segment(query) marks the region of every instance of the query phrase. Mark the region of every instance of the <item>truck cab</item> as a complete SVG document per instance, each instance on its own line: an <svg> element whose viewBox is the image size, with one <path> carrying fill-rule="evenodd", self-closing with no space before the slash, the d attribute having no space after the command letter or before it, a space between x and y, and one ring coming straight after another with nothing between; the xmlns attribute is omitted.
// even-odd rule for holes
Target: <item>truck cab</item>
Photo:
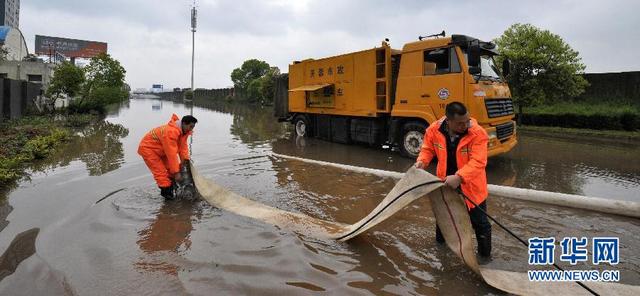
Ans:
<svg viewBox="0 0 640 296"><path fill-rule="evenodd" d="M486 129L489 136L489 156L510 151L517 142L515 135L514 109L509 88L496 65L493 57L498 54L493 44L463 35L454 35L450 37L429 39L406 44L400 53L396 53L394 58L400 61L396 85L396 92L391 117L400 122L395 124L399 130L396 141L405 155L413 157L419 153L424 133L422 127L443 117L446 105L455 101L465 104L473 117Z"/></svg>

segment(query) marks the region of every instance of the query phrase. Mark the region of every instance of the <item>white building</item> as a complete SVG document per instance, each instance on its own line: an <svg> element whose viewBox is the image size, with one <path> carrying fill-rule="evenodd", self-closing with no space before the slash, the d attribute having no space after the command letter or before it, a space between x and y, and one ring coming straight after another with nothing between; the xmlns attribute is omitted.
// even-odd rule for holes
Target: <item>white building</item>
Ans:
<svg viewBox="0 0 640 296"><path fill-rule="evenodd" d="M20 61L28 55L28 49L24 37L19 29L8 26L0 26L0 46L7 51L6 60L11 61Z"/></svg>

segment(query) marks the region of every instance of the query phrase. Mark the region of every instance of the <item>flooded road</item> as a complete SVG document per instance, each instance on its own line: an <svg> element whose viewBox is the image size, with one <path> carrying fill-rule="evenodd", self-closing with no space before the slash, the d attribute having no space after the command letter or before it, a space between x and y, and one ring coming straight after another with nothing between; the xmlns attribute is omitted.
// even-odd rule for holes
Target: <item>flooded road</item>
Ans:
<svg viewBox="0 0 640 296"><path fill-rule="evenodd" d="M341 295L433 295L440 294L481 295L502 293L485 284L446 247L434 242L434 220L427 200L419 200L367 233L347 243L318 240L214 208L205 203L165 202L143 162L136 152L139 141L150 128L167 122L172 113L189 114L190 108L178 102L136 99L111 112L105 122L84 131L50 161L36 165L30 177L0 200L0 295L38 294L119 295L241 295L293 295L321 293ZM287 125L275 122L270 109L198 101L192 112L199 120L193 139L193 159L201 174L246 197L279 208L333 221L353 223L371 211L393 186L395 180L274 157L271 152L386 170L404 171L413 162L390 151L361 146L348 146L309 139L294 139ZM489 160L488 175L490 183L640 202L640 147L565 140L522 135L515 151ZM640 285L640 220L494 197L489 197L488 211L522 237L620 236L620 263L612 269L620 270L622 283ZM527 250L494 224L494 261L508 269L527 261ZM592 269L591 265L578 267Z"/></svg>

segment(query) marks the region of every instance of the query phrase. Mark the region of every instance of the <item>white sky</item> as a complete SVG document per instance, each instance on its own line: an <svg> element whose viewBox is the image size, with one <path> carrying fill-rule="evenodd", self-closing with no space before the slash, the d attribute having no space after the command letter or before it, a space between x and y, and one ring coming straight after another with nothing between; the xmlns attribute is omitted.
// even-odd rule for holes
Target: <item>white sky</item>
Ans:
<svg viewBox="0 0 640 296"><path fill-rule="evenodd" d="M282 72L288 72L288 64L294 60L322 57L379 46L384 38L390 38L392 47L400 49L404 43L416 40L419 35L435 34L445 29L448 34L464 34L488 40L498 37L512 23L529 23L556 33L578 51L587 67L586 72L615 72L640 70L640 16L640 1L545 1L438 1L324 0L320 1L250 0L199 0L198 30L196 36L195 87L214 88L231 86L230 73L247 59L257 58L279 67ZM134 88L150 88L154 83L164 84L165 88L188 87L190 83L191 44L190 17L190 0L55 0L21 0L20 25L32 53L36 34L108 42L108 52L121 62L127 71L126 80Z"/></svg>

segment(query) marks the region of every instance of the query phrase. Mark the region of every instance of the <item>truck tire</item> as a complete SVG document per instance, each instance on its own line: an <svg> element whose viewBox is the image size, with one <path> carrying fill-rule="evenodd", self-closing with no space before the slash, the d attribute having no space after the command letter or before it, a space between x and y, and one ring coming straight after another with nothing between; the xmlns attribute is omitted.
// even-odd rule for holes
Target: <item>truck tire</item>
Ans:
<svg viewBox="0 0 640 296"><path fill-rule="evenodd" d="M294 118L293 122L296 135L302 137L311 137L312 135L312 129L308 117L303 115L299 115Z"/></svg>
<svg viewBox="0 0 640 296"><path fill-rule="evenodd" d="M406 157L416 159L420 151L424 137L424 135L427 126L424 123L415 121L405 123L402 127L401 132L401 137L399 143L399 147L402 155Z"/></svg>

